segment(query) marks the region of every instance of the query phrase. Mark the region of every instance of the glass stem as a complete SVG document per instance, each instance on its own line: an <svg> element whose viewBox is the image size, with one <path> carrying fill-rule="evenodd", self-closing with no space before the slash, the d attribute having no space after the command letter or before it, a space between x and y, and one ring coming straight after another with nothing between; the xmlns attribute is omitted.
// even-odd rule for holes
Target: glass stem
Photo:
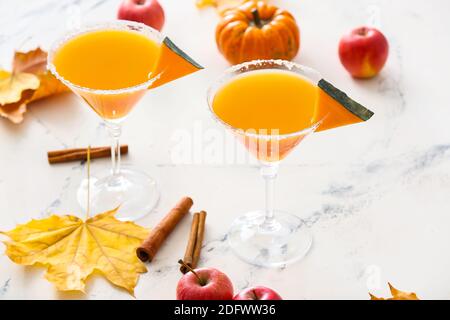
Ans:
<svg viewBox="0 0 450 320"><path fill-rule="evenodd" d="M121 159L120 144L120 138L122 129L121 124L116 123L106 122L106 125L108 129L110 135L112 139L111 144L111 155L112 171L112 175L115 176L119 174L120 174Z"/></svg>
<svg viewBox="0 0 450 320"><path fill-rule="evenodd" d="M264 221L260 227L261 231L266 232L272 232L278 230L278 223L276 223L274 216L274 194L275 180L277 176L278 172L279 165L278 161L273 163L263 163L260 170L261 175L265 182L265 217Z"/></svg>

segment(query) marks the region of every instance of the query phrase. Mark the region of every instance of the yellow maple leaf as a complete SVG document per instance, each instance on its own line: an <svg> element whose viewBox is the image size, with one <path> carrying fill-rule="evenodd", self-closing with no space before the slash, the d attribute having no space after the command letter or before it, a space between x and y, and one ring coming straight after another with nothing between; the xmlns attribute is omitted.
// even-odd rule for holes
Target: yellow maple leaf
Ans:
<svg viewBox="0 0 450 320"><path fill-rule="evenodd" d="M26 52L15 52L13 60L13 68L12 72L0 70L0 115L7 118L15 123L20 123L26 110L26 105L30 102L69 90L47 70L47 53L38 47L37 49Z"/></svg>
<svg viewBox="0 0 450 320"><path fill-rule="evenodd" d="M93 272L98 272L104 275L109 281L117 286L125 289L132 294L137 283L139 274L147 271L145 266L137 257L135 251L148 234L148 230L131 222L118 221L114 216L116 209L95 216L84 221L77 217L70 215L59 216L53 215L48 218L39 220L33 220L26 224L18 225L15 229L8 232L0 232L9 237L12 241L5 241L7 255L13 262L23 265L44 265L47 269L45 277L56 285L57 289L64 291L84 291L86 280Z"/></svg>
<svg viewBox="0 0 450 320"><path fill-rule="evenodd" d="M404 292L399 290L394 287L389 283L388 283L392 297L390 298L383 298L377 297L369 293L371 300L419 300L419 299L415 293L411 292Z"/></svg>

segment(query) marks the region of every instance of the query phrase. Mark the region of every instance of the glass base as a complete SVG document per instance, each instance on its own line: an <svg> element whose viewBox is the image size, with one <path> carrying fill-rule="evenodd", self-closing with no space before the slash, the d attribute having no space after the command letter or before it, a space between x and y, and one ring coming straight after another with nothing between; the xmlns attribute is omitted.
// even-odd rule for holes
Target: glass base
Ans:
<svg viewBox="0 0 450 320"><path fill-rule="evenodd" d="M278 267L298 261L305 256L311 247L312 243L312 236L303 220L296 216L287 213L276 211L274 213L274 219L269 223L265 222L265 211L254 211L246 214L235 220L228 234L228 242L235 254L243 260L254 265L266 267Z"/></svg>
<svg viewBox="0 0 450 320"><path fill-rule="evenodd" d="M110 171L103 172L98 175L91 175L90 184L90 213L92 215L110 210L120 206L115 218L124 221L133 221L143 217L149 213L154 209L158 202L160 194L155 180L143 172L127 167L123 167L118 175L113 176ZM77 200L81 207L86 211L88 195L87 192L88 180L84 178L77 192Z"/></svg>

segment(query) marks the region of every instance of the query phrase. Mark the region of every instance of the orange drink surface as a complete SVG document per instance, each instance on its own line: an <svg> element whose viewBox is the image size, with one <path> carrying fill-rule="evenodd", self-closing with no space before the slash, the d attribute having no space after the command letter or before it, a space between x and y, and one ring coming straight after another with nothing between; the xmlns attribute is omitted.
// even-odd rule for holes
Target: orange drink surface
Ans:
<svg viewBox="0 0 450 320"><path fill-rule="evenodd" d="M144 94L146 90L130 90L116 93L98 92L91 90L114 90L128 88L142 84L149 80L160 53L160 44L145 36L136 32L123 30L106 30L93 31L81 34L70 39L57 50L53 62L58 73L65 79L74 85L73 90L77 93L102 117L106 119L115 119L124 117ZM93 89L88 91L82 88Z"/></svg>
<svg viewBox="0 0 450 320"><path fill-rule="evenodd" d="M283 158L304 138L305 134L295 134L312 126L318 97L318 89L316 85L304 77L288 71L278 70L258 70L242 74L223 85L215 95L212 105L213 112L224 122L235 129L240 129L251 134L238 133L238 137L242 139L246 147L259 159L263 161L277 161ZM269 135L265 137L260 135Z"/></svg>

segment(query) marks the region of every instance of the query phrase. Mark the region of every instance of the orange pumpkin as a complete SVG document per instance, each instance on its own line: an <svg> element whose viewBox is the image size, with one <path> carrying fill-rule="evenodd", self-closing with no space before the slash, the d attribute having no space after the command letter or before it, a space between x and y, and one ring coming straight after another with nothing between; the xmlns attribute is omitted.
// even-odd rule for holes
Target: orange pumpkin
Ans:
<svg viewBox="0 0 450 320"><path fill-rule="evenodd" d="M262 1L249 1L235 8L225 11L222 19L216 29L216 41L219 50L230 63L236 64L257 59L277 59L290 60L294 58L298 52L300 47L300 32L294 17L288 12L266 3Z"/></svg>

